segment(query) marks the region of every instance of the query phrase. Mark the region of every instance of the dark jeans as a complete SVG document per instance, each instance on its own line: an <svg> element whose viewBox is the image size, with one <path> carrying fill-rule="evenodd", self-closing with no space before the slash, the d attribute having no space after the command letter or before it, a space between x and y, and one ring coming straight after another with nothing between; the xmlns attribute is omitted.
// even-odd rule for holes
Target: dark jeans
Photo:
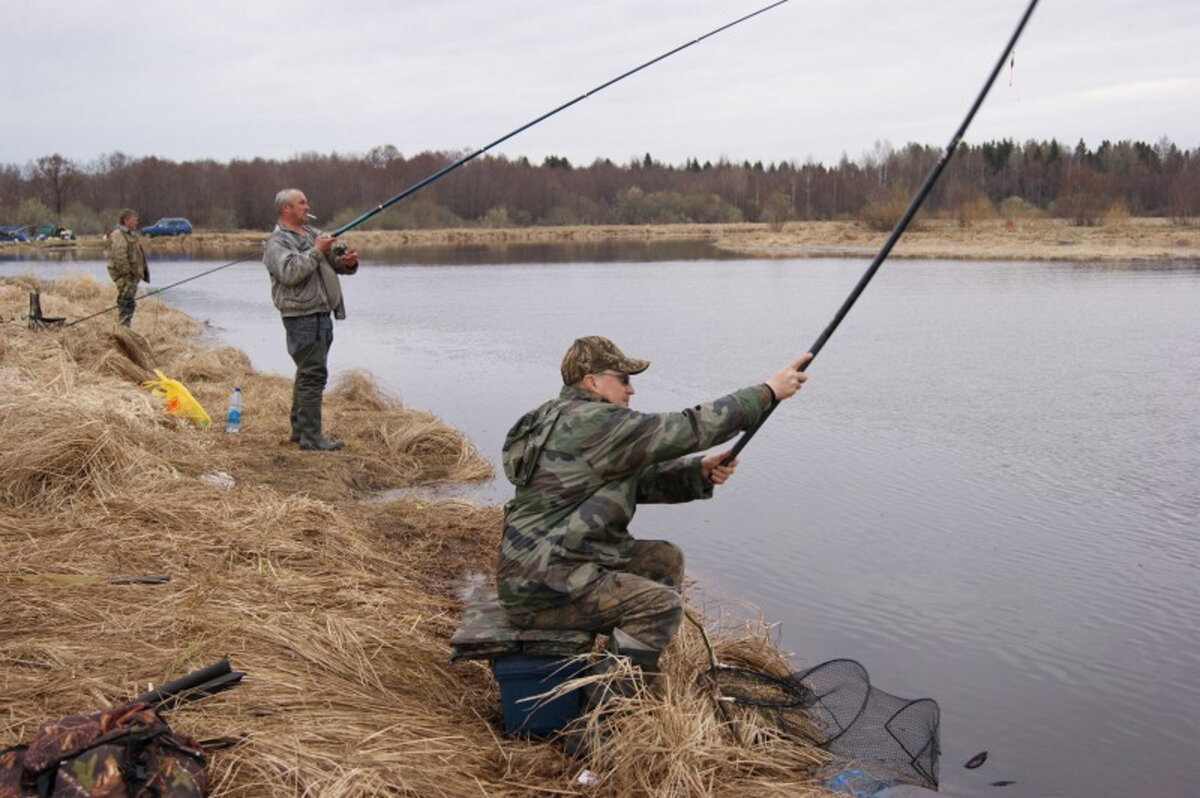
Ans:
<svg viewBox="0 0 1200 798"><path fill-rule="evenodd" d="M323 393L328 379L327 356L333 341L333 322L328 312L303 316L282 318L287 336L287 349L297 368L294 381L291 417L293 438L298 440L309 437L308 433L320 435L320 412ZM305 420L315 416L316 430L305 430Z"/></svg>

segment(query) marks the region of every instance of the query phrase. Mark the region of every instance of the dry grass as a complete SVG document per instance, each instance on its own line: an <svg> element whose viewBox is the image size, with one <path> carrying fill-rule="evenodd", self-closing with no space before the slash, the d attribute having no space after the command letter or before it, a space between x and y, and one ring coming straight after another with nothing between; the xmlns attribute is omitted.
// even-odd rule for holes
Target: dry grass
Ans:
<svg viewBox="0 0 1200 798"><path fill-rule="evenodd" d="M952 219L925 219L919 229L906 232L890 255L894 258L985 260L1154 261L1163 260L1200 260L1200 228L1175 223L1169 220L1130 217L1119 224L1081 228L1059 219L1024 217L975 220L965 227ZM852 257L867 260L877 253L887 235L859 222L795 222L786 224L781 232L730 230L720 235L718 247L751 255L781 258L814 257Z"/></svg>
<svg viewBox="0 0 1200 798"><path fill-rule="evenodd" d="M85 277L49 284L22 277L0 281L0 602L0 746L27 739L41 720L104 706L225 655L249 676L241 687L171 712L172 725L199 737L245 736L244 744L212 754L214 795L519 795L588 793L572 781L582 765L556 747L502 737L496 688L481 664L449 665L448 639L462 609L452 586L467 573L490 569L498 539L500 510L459 499L375 499L377 490L486 478L490 467L461 435L432 416L382 394L368 374L346 374L326 399L328 425L350 443L338 454L300 452L287 442L290 381L254 372L238 350L200 348L191 337L199 326L156 299L142 302L131 331L101 319L63 330L28 331L19 319L30 289L41 289L45 314L77 318L107 305L110 291ZM695 632L686 628L665 658L668 690L612 717L617 730L590 766L601 776L600 794L709 795L816 795L804 780L819 754L740 721L753 746L736 746L699 679L708 661ZM239 435L195 429L164 413L160 402L136 385L154 367L182 381L215 418L232 384L242 386L249 410ZM787 667L759 629L721 640L721 658ZM165 585L108 584L106 576L142 573L170 573ZM233 477L226 489L204 479L218 470Z"/></svg>
<svg viewBox="0 0 1200 798"><path fill-rule="evenodd" d="M717 707L707 674L710 660L699 631L685 623L663 659L663 676L655 687L630 698L611 697L604 705L584 718L588 755L586 766L601 777L600 790L607 795L706 795L817 796L829 793L814 785L812 775L830 761L824 752L783 736L765 710L726 704L724 712ZM790 672L785 658L769 641L766 629L758 619L741 619L722 625L722 635L714 646L718 660L781 675ZM633 670L626 663L601 677L586 676L566 684L563 688L609 679L629 679Z"/></svg>

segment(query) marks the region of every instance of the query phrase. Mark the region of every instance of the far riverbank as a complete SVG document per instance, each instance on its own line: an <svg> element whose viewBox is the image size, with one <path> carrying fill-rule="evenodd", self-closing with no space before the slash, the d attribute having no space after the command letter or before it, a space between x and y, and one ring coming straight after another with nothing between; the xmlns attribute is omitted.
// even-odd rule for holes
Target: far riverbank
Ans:
<svg viewBox="0 0 1200 798"><path fill-rule="evenodd" d="M366 256L413 247L451 245L503 246L508 244L625 241L703 241L729 253L765 258L832 257L869 258L877 252L888 235L854 221L809 221L774 226L762 223L387 230L354 230L345 235L346 240ZM986 220L963 226L952 220L922 221L905 233L891 253L891 257L929 259L984 260L1057 260L1090 261L1200 260L1200 224L1186 224L1163 218L1126 218L1091 227L1075 226L1059 219ZM260 246L263 231L211 232L203 230L185 238L143 239L150 253L183 253L223 256L241 255ZM101 251L104 243L100 236L88 236L72 242L0 243L0 254L73 250L85 255Z"/></svg>

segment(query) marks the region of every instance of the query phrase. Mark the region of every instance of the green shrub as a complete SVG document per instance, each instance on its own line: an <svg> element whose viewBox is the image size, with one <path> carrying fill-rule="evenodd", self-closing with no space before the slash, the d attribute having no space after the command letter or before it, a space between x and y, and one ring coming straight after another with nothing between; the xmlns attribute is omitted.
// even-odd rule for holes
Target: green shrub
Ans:
<svg viewBox="0 0 1200 798"><path fill-rule="evenodd" d="M17 209L15 224L35 226L52 220L55 212L38 199L28 198L21 201Z"/></svg>
<svg viewBox="0 0 1200 798"><path fill-rule="evenodd" d="M1002 218L1011 220L1041 218L1046 216L1046 212L1042 209L1021 197L1013 195L1006 198L999 203L999 213Z"/></svg>
<svg viewBox="0 0 1200 798"><path fill-rule="evenodd" d="M996 209L986 196L981 193L959 204L955 211L955 217L959 227L967 228L977 223L996 219L998 214Z"/></svg>
<svg viewBox="0 0 1200 798"><path fill-rule="evenodd" d="M855 215L855 219L873 231L887 232L892 230L907 208L909 201L902 199L890 199L866 203ZM918 231L923 228L919 214L912 219L907 227L908 231Z"/></svg>
<svg viewBox="0 0 1200 798"><path fill-rule="evenodd" d="M788 195L783 190L778 190L769 196L760 216L760 220L767 223L771 231L778 232L782 230L785 223L794 218L794 208Z"/></svg>
<svg viewBox="0 0 1200 798"><path fill-rule="evenodd" d="M224 232L231 232L239 229L236 215L231 208L221 207L208 209L199 213L193 221L196 226L210 230Z"/></svg>
<svg viewBox="0 0 1200 798"><path fill-rule="evenodd" d="M1128 206L1124 200L1118 200L1109 204L1103 213L1100 220L1100 225L1108 227L1121 227L1127 224L1131 215Z"/></svg>

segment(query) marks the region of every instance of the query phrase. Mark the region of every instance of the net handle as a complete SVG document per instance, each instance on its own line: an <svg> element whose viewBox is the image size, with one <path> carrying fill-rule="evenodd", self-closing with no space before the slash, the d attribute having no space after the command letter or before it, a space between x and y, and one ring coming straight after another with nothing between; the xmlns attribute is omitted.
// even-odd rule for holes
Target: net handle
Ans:
<svg viewBox="0 0 1200 798"><path fill-rule="evenodd" d="M735 722L721 694L719 686L714 674L719 665L706 630L696 617L685 608L684 615L698 630L709 657L710 667L708 680L711 686L713 701L725 724L730 730L737 745L744 747L745 743Z"/></svg>

